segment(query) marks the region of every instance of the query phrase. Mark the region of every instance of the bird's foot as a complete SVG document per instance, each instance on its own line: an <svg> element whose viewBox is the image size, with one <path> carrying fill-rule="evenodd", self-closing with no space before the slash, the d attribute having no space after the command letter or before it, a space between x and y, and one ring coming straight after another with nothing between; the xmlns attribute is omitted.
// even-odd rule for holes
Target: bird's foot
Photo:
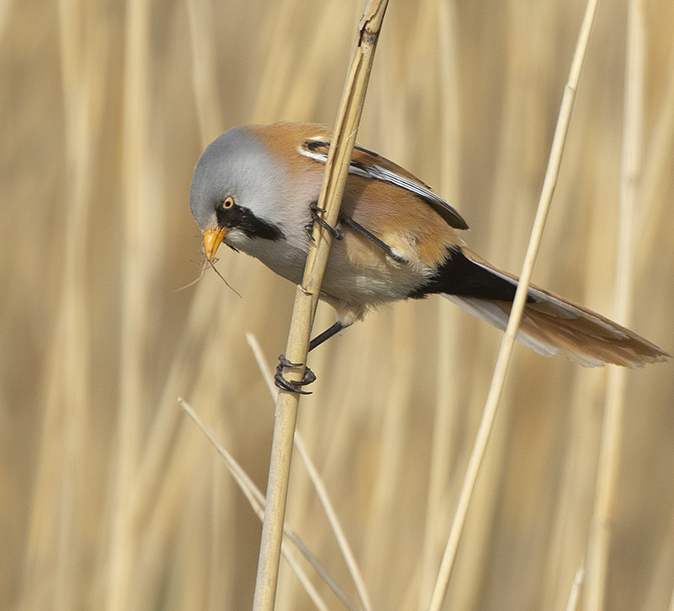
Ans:
<svg viewBox="0 0 674 611"><path fill-rule="evenodd" d="M306 229L310 237L313 239L312 233L313 229L313 223L317 223L328 231L335 240L343 240L344 235L341 229L333 227L320 217L319 212L326 212L323 208L318 207L317 202L312 202L309 207L311 212L311 217L313 222L306 226Z"/></svg>
<svg viewBox="0 0 674 611"><path fill-rule="evenodd" d="M298 367L303 364L293 363L287 360L284 354L278 356L279 363L277 366L274 378L275 385L282 390L307 395L313 393L304 390L300 387L313 383L316 379L316 375L307 367L304 373L303 379L299 381L290 381L285 378L283 374L284 367Z"/></svg>

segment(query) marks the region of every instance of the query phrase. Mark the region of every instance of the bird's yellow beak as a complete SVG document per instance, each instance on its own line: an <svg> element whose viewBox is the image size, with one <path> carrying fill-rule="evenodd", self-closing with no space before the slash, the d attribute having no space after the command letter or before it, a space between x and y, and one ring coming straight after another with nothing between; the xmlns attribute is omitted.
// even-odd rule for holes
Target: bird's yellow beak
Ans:
<svg viewBox="0 0 674 611"><path fill-rule="evenodd" d="M208 262L212 262L214 259L217 251L227 232L227 228L223 227L217 227L219 228L205 230L203 233L205 255Z"/></svg>

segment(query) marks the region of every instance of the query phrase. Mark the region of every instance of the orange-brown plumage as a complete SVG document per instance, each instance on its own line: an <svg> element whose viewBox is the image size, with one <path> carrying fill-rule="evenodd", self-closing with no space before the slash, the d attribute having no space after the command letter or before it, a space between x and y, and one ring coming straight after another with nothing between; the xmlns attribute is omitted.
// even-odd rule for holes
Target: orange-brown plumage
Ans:
<svg viewBox="0 0 674 611"><path fill-rule="evenodd" d="M455 231L468 227L458 213L420 180L396 164L359 146L355 147L342 203L338 228L344 237L333 241L320 297L335 307L342 328L363 317L370 307L381 303L439 293L475 315L500 328L505 328L517 282L516 276L496 269L466 247ZM272 270L294 282L300 281L310 237L306 229L312 222L310 205L318 201L331 132L323 126L307 123L280 123L271 125L235 128L222 135L206 150L195 170L190 200L194 216L208 240L209 256L213 255L220 240L261 260ZM539 287L531 286L518 334L518 340L548 357L561 351L587 367L611 363L626 366L638 366L667 359L668 354L633 332L596 313ZM237 203L231 209L222 207L226 197Z"/></svg>

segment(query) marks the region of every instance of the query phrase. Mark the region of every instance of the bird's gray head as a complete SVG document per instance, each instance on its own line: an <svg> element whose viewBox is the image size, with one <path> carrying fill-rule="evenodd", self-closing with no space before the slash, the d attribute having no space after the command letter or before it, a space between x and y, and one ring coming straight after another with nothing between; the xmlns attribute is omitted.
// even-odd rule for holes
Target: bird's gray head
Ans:
<svg viewBox="0 0 674 611"><path fill-rule="evenodd" d="M207 256L210 260L215 254L217 247L229 231L234 230L241 237L275 240L283 237L283 233L277 222L278 208L277 203L281 170L262 141L250 130L245 127L235 127L222 134L206 148L195 168L190 191L190 205L193 216L204 235ZM210 252L208 242L209 238L211 242Z"/></svg>

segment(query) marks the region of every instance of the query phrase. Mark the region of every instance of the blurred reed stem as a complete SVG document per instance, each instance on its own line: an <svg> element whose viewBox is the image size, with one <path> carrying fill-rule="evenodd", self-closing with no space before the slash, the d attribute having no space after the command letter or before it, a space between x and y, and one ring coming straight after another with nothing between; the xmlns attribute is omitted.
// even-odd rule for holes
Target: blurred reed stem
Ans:
<svg viewBox="0 0 674 611"><path fill-rule="evenodd" d="M642 161L643 99L645 48L645 20L641 0L630 0L628 6L627 33L627 54L625 82L622 162L621 167L619 224L616 259L616 275L613 319L629 327L634 283L635 222L640 206ZM610 367L608 374L605 408L597 478L596 498L588 549L585 607L590 611L603 611L606 605L606 583L616 489L621 454L627 373L626 368Z"/></svg>
<svg viewBox="0 0 674 611"><path fill-rule="evenodd" d="M430 604L430 611L439 611L445 598L472 494L496 415L517 330L523 310L534 264L558 175L576 93L597 7L597 0L588 1L561 106L541 195L515 297L496 365L492 382L473 450L466 473L454 520L449 536Z"/></svg>

